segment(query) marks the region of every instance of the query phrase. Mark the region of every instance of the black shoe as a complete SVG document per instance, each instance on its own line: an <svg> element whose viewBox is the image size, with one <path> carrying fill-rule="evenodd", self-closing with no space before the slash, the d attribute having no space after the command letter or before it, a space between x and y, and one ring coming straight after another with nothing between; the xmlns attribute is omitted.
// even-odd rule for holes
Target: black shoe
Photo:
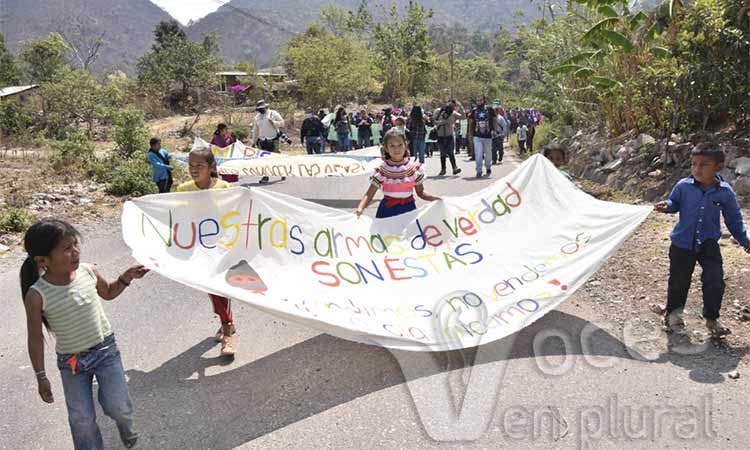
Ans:
<svg viewBox="0 0 750 450"><path fill-rule="evenodd" d="M453 171L453 175L461 174L462 170L461 168L454 168Z"/></svg>
<svg viewBox="0 0 750 450"><path fill-rule="evenodd" d="M446 171L445 170L441 170L438 174L438 176L444 176L446 175Z"/></svg>
<svg viewBox="0 0 750 450"><path fill-rule="evenodd" d="M491 176L491 169L487 169L486 172L486 176L489 177Z"/></svg>
<svg viewBox="0 0 750 450"><path fill-rule="evenodd" d="M283 181L287 179L285 178L287 177L283 176L281 177L281 181Z"/></svg>
<svg viewBox="0 0 750 450"><path fill-rule="evenodd" d="M264 184L269 182L269 177L265 176L264 177L263 176L259 182L259 184Z"/></svg>

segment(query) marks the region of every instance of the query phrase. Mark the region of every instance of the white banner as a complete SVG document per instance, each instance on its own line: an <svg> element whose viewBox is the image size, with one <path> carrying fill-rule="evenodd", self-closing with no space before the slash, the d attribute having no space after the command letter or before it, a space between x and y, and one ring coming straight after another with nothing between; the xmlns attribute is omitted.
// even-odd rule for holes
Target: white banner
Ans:
<svg viewBox="0 0 750 450"><path fill-rule="evenodd" d="M470 347L500 339L535 321L564 301L598 269L650 213L651 206L637 206L599 201L576 188L542 156L532 156L513 173L478 192L425 205L413 212L386 219L371 219L259 188L222 190L154 195L126 202L122 217L124 238L138 261L167 277L197 289L245 301L265 311L353 341L406 350L435 351Z"/></svg>
<svg viewBox="0 0 750 450"><path fill-rule="evenodd" d="M245 176L302 177L354 176L370 174L381 164L382 160L379 147L369 147L364 149L347 152L312 155L289 155L273 153L267 157L260 158L226 159L218 167L220 174L236 174Z"/></svg>
<svg viewBox="0 0 750 450"><path fill-rule="evenodd" d="M370 174L382 162L380 148L376 146L347 152L312 155L289 155L271 152L246 146L240 141L223 148L210 144L199 138L195 138L191 150L210 148L216 157L218 173L226 175L289 177L311 177L352 176ZM188 155L176 155L175 159L184 163L188 162Z"/></svg>

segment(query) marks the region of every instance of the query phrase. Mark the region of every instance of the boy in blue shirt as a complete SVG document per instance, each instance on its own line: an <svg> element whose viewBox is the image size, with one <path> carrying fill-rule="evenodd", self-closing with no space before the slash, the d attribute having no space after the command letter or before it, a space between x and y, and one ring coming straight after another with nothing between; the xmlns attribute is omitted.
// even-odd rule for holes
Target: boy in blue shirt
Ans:
<svg viewBox="0 0 750 450"><path fill-rule="evenodd" d="M732 235L746 251L750 253L750 242L746 232L737 198L732 188L718 173L724 167L725 155L723 151L707 143L702 143L692 150L691 176L681 179L674 187L668 200L657 203L654 208L659 212L672 213L679 212L679 219L670 236L672 243L669 250L670 264L667 301L664 321L668 331L684 333L684 321L682 316L696 262L702 266L703 316L708 330L715 339L731 333L720 323L719 316L725 285L723 279L723 264L718 241L721 237L720 212L724 217L725 223Z"/></svg>
<svg viewBox="0 0 750 450"><path fill-rule="evenodd" d="M170 193L173 182L172 173L172 168L169 164L169 160L173 157L170 153L161 148L161 141L156 137L150 139L150 147L148 153L148 158L151 164L152 168L153 181L156 183L159 193Z"/></svg>

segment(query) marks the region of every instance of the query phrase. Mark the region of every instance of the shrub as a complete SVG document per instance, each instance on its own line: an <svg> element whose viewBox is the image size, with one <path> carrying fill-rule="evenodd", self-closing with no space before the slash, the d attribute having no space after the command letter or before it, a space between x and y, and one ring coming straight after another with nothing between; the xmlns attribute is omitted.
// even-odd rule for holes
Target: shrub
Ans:
<svg viewBox="0 0 750 450"><path fill-rule="evenodd" d="M32 125L34 120L33 115L28 111L11 102L9 102L0 104L0 132L7 136L13 136L18 134Z"/></svg>
<svg viewBox="0 0 750 450"><path fill-rule="evenodd" d="M95 157L94 146L79 129L67 133L65 140L52 142L52 146L55 151L51 159L52 166L57 170L65 168L85 168L95 161Z"/></svg>
<svg viewBox="0 0 750 450"><path fill-rule="evenodd" d="M237 140L239 140L248 145L252 145L246 141L250 135L250 131L249 127L243 126L236 126L232 128L232 132L235 136Z"/></svg>
<svg viewBox="0 0 750 450"><path fill-rule="evenodd" d="M154 193L156 192L156 187L152 180L151 167L145 157L143 158L135 158L122 161L111 174L106 190L109 194L117 196L139 196Z"/></svg>
<svg viewBox="0 0 750 450"><path fill-rule="evenodd" d="M117 114L115 121L114 141L115 141L118 154L124 158L128 159L139 150L148 148L149 132L145 124L143 113L135 109L130 108L124 110Z"/></svg>
<svg viewBox="0 0 750 450"><path fill-rule="evenodd" d="M0 213L0 233L4 233L21 232L25 230L34 223L35 219L31 214L27 213L24 209L11 207Z"/></svg>

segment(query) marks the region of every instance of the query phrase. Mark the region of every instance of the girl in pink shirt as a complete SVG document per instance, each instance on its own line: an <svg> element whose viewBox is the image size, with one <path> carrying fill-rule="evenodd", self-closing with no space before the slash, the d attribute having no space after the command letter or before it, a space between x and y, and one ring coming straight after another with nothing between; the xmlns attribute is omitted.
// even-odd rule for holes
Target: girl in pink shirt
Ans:
<svg viewBox="0 0 750 450"><path fill-rule="evenodd" d="M377 210L376 218L384 218L399 215L416 209L413 191L422 199L428 201L442 200L441 198L425 192L423 184L424 174L420 162L410 159L407 141L404 133L392 128L385 135L383 139L382 155L384 160L370 179L371 183L366 193L360 202L356 212L359 217L367 206L372 200L377 190L382 188L384 195Z"/></svg>

